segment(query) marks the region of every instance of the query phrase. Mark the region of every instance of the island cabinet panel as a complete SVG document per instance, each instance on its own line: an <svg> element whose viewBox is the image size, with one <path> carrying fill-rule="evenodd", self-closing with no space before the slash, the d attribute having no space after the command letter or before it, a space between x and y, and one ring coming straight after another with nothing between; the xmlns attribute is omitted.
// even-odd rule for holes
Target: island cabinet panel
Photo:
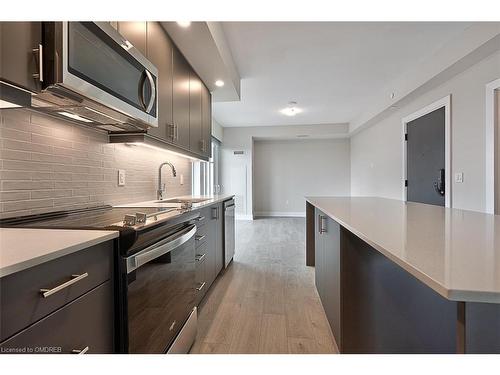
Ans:
<svg viewBox="0 0 500 375"><path fill-rule="evenodd" d="M467 302L465 305L465 336L466 340L465 345L465 352L473 354L496 354L500 353L500 304L486 303L473 303Z"/></svg>
<svg viewBox="0 0 500 375"><path fill-rule="evenodd" d="M343 228L341 232L342 288L342 353L349 353L454 353L462 351L458 344L460 336L458 320L459 303L446 299L421 282L349 231Z"/></svg>
<svg viewBox="0 0 500 375"><path fill-rule="evenodd" d="M342 351L341 322L341 289L340 266L340 226L320 210L316 210L316 220L315 257L315 280L317 289L324 309L338 347Z"/></svg>

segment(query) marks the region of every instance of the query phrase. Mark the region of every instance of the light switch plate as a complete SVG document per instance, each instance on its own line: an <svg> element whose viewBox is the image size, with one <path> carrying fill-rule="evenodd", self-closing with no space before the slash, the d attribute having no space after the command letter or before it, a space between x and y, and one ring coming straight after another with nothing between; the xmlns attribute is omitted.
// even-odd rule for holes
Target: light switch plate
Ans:
<svg viewBox="0 0 500 375"><path fill-rule="evenodd" d="M125 186L125 176L126 178L125 170L121 169L119 169L118 172L118 186Z"/></svg>
<svg viewBox="0 0 500 375"><path fill-rule="evenodd" d="M455 183L463 183L463 172L458 172L460 173L455 173Z"/></svg>

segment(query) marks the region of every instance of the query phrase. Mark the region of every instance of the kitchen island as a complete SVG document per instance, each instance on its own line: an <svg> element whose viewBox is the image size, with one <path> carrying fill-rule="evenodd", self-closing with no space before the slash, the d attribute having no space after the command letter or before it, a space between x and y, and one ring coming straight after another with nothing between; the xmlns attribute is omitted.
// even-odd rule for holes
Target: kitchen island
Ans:
<svg viewBox="0 0 500 375"><path fill-rule="evenodd" d="M306 264L316 268L316 286L340 351L344 353L500 353L500 216L381 198L361 197L306 197Z"/></svg>

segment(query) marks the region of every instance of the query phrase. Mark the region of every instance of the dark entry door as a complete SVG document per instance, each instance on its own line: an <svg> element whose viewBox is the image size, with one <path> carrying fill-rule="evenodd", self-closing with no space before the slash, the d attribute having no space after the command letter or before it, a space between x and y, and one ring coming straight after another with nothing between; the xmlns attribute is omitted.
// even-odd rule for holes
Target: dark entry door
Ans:
<svg viewBox="0 0 500 375"><path fill-rule="evenodd" d="M445 202L445 110L446 108L442 107L419 118L407 123L407 201L423 203L444 206Z"/></svg>

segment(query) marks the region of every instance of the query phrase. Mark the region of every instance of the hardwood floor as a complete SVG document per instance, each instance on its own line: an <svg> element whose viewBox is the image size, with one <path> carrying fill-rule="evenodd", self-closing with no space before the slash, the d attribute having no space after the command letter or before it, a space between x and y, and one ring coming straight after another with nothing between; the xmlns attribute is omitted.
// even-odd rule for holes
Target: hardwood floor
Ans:
<svg viewBox="0 0 500 375"><path fill-rule="evenodd" d="M301 218L264 218L251 221L236 221L236 253L233 262L223 274L215 281L200 307L198 321L198 335L190 353L204 354L213 353L223 354L234 353L334 353L338 352L323 309L314 285L314 268L305 266L305 220Z"/></svg>

